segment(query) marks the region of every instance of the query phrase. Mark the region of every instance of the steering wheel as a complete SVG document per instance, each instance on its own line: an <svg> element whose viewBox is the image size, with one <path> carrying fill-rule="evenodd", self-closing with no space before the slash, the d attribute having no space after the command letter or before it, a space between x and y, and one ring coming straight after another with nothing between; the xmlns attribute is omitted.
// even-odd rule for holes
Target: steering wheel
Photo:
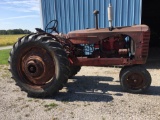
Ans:
<svg viewBox="0 0 160 120"><path fill-rule="evenodd" d="M45 30L46 33L47 31L48 30L52 30L48 33L52 33L53 31L59 34L58 29L57 31L58 21L56 20L52 20L46 25ZM51 23L54 23L52 27L49 27L49 25L53 24Z"/></svg>

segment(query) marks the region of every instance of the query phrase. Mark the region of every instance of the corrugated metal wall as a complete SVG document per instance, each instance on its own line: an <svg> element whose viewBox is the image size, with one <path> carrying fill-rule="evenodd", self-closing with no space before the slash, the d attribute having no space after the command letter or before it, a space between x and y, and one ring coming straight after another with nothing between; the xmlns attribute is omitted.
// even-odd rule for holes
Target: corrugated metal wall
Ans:
<svg viewBox="0 0 160 120"><path fill-rule="evenodd" d="M114 16L113 26L125 26L137 24L141 24L141 16L142 0L45 0L41 0L42 19L43 25L44 27L50 21L56 18L59 22L58 30L61 32L66 33L70 31L75 30L89 28L93 28L94 26L94 17L93 12L95 9L100 11L99 18L99 25L101 28L108 27L109 25L108 20L108 16L107 7L109 6L109 2L111 1L111 3L113 7L113 18Z"/></svg>

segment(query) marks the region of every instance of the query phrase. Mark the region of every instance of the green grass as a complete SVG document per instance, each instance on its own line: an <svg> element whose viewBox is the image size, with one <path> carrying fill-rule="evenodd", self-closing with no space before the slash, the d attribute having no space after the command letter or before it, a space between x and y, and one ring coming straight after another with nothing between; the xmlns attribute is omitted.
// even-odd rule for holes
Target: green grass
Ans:
<svg viewBox="0 0 160 120"><path fill-rule="evenodd" d="M0 35L0 46L4 46L13 45L17 40L19 38L25 35L26 34L20 34L18 35Z"/></svg>
<svg viewBox="0 0 160 120"><path fill-rule="evenodd" d="M48 111L58 106L58 105L54 103L51 103L43 106L47 109L44 111Z"/></svg>
<svg viewBox="0 0 160 120"><path fill-rule="evenodd" d="M4 65L8 64L8 61L10 49L6 49L8 50L0 50L0 65Z"/></svg>

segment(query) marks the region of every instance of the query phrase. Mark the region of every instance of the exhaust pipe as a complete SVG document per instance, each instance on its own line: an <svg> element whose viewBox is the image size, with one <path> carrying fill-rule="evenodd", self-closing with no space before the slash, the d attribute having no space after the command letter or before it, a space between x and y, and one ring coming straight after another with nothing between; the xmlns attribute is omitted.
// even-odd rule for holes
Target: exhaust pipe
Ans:
<svg viewBox="0 0 160 120"><path fill-rule="evenodd" d="M110 2L108 9L108 16L109 26L109 30L112 31L113 29L112 23L113 19L112 14L112 7Z"/></svg>
<svg viewBox="0 0 160 120"><path fill-rule="evenodd" d="M95 10L93 13L95 16L95 28L98 29L99 29L98 22L98 17L99 11Z"/></svg>

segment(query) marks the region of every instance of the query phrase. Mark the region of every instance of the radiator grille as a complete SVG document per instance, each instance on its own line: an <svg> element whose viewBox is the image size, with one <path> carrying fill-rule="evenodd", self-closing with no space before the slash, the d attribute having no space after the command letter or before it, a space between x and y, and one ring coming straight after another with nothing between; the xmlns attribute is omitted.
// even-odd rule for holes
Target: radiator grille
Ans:
<svg viewBox="0 0 160 120"><path fill-rule="evenodd" d="M143 57L147 57L148 56L149 44L150 36L150 32L146 32L144 33L143 34L143 38L142 51L142 55Z"/></svg>

